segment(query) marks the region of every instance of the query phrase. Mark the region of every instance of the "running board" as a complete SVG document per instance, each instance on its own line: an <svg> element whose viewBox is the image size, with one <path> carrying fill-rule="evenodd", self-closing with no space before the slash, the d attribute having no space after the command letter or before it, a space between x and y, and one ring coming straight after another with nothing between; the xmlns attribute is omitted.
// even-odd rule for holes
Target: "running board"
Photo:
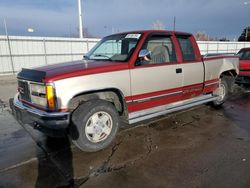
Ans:
<svg viewBox="0 0 250 188"><path fill-rule="evenodd" d="M162 115L163 115L177 111L182 110L189 108L206 103L213 101L217 99L217 96L212 96L210 93L209 95L205 95L182 101L169 104L149 109L131 113L129 115L129 124L137 123L138 122L156 117Z"/></svg>

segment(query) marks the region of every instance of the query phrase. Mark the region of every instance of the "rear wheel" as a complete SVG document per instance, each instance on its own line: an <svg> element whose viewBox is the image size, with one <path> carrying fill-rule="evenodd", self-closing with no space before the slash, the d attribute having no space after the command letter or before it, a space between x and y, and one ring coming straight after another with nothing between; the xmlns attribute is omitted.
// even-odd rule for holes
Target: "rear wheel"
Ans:
<svg viewBox="0 0 250 188"><path fill-rule="evenodd" d="M213 105L217 107L221 106L226 100L228 96L229 89L228 84L225 78L222 77L220 80L219 86L214 93L214 94L218 96L216 100L214 102L213 100Z"/></svg>
<svg viewBox="0 0 250 188"><path fill-rule="evenodd" d="M72 140L74 144L84 151L90 152L94 152L103 149L109 145L114 139L118 131L119 127L119 115L117 111L114 106L109 102L102 100L92 100L87 102L86 102L79 106L75 111L72 116L73 128L74 131L72 135Z"/></svg>

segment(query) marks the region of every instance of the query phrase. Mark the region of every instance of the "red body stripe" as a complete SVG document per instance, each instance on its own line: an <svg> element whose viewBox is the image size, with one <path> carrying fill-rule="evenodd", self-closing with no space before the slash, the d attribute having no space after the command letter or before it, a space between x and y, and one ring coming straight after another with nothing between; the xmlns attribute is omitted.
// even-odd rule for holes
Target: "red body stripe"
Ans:
<svg viewBox="0 0 250 188"><path fill-rule="evenodd" d="M161 95L168 94L175 92L181 91L182 89L182 87L178 87L180 88L176 88L165 90L153 92L142 94L137 95L133 96L132 97L133 100L135 100L151 97L156 97Z"/></svg>
<svg viewBox="0 0 250 188"><path fill-rule="evenodd" d="M183 89L182 100L188 99L192 97L198 96L198 95L202 94L203 88L203 83L199 83L199 84L190 85L188 86L184 86Z"/></svg>
<svg viewBox="0 0 250 188"><path fill-rule="evenodd" d="M183 90L193 88L198 88L203 87L203 83L197 83L199 84L195 84L186 86L183 87Z"/></svg>
<svg viewBox="0 0 250 188"><path fill-rule="evenodd" d="M170 94L175 92L188 90L192 89L196 89L201 88L203 87L203 83L197 83L199 84L195 84L182 87L175 88L164 90L153 92L141 94L133 96L126 96L125 99L127 101L136 100L146 98L155 97L166 94ZM212 80L206 81L205 84L207 84L217 82L220 80L218 79L214 79Z"/></svg>
<svg viewBox="0 0 250 188"><path fill-rule="evenodd" d="M238 60L239 56L216 56L214 57L206 57L204 58L204 62L207 61L215 60L219 59L228 58L237 58Z"/></svg>
<svg viewBox="0 0 250 188"><path fill-rule="evenodd" d="M219 87L219 79L215 79L211 80L205 81L205 86L203 92L204 93L210 93L215 90ZM212 85L207 85L210 84Z"/></svg>
<svg viewBox="0 0 250 188"><path fill-rule="evenodd" d="M55 70L51 76L48 72L48 77L47 75L44 81L47 82L52 82L58 80L75 77L87 75L104 73L111 72L126 70L128 70L128 64L126 63L120 63L116 62L118 63L110 63L107 65L106 66L92 67L84 69L85 68L80 68L76 67L75 69L76 69L75 71L73 66L71 69L73 70L64 70L66 72L63 74L59 73L63 70L61 70L57 72ZM84 67L84 63L81 64L83 64L82 67Z"/></svg>
<svg viewBox="0 0 250 188"><path fill-rule="evenodd" d="M213 79L211 80L205 81L205 85L208 84L216 82L219 82L219 79Z"/></svg>
<svg viewBox="0 0 250 188"><path fill-rule="evenodd" d="M209 85L211 86L206 86L203 91L203 93L210 93L215 90L219 87L219 86L218 82L217 84Z"/></svg>
<svg viewBox="0 0 250 188"><path fill-rule="evenodd" d="M180 100L181 98L181 92L180 95L167 96L167 97L162 98L154 100L144 101L146 102L133 103L129 103L128 106L128 111L129 113L142 110L146 109L151 108L162 105L167 104L174 102L176 102Z"/></svg>
<svg viewBox="0 0 250 188"><path fill-rule="evenodd" d="M203 93L208 93L214 90L218 87L218 83L213 84L208 86L205 86L203 89L204 84L202 83L197 83L199 84L195 84L187 86L176 88L165 90L160 91L141 94L133 96L129 96L125 97L125 100L129 102L127 104L129 113L155 107L158 106L175 102L182 100L188 99L202 94ZM207 81L206 80L205 84L209 84L212 83L217 82L220 80L218 79L215 79ZM152 97L152 98L145 101L140 101L136 102L136 100L145 99ZM182 93L178 93L174 93L179 91L183 91ZM162 96L160 95L164 95L165 93L168 96ZM170 94L173 93L173 95ZM159 96L159 98L156 97Z"/></svg>
<svg viewBox="0 0 250 188"><path fill-rule="evenodd" d="M125 101L128 102L128 101L132 101L132 96L127 96L126 98L125 96Z"/></svg>

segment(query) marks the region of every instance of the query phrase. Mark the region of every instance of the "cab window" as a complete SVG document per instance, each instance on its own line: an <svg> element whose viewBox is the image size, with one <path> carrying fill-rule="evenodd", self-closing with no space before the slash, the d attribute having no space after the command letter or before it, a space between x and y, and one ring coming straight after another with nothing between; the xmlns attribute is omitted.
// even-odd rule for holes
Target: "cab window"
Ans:
<svg viewBox="0 0 250 188"><path fill-rule="evenodd" d="M195 56L194 49L192 45L192 43L190 39L190 36L177 36L177 39L181 48L183 59L183 61L195 61L196 57Z"/></svg>
<svg viewBox="0 0 250 188"><path fill-rule="evenodd" d="M156 64L169 63L176 62L176 56L174 47L171 39L170 36L154 35L152 36L151 36L147 39L142 48L142 49L146 49L151 53L150 57L151 56L149 60L145 61L141 60L140 63L141 64Z"/></svg>

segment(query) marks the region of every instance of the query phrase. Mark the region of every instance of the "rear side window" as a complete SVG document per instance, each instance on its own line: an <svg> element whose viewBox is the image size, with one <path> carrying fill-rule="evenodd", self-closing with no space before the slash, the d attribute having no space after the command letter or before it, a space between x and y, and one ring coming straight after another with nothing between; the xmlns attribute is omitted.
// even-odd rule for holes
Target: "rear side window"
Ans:
<svg viewBox="0 0 250 188"><path fill-rule="evenodd" d="M192 43L189 36L177 36L178 41L180 45L183 57L183 60L186 61L194 61L195 59L195 55L194 50L192 44Z"/></svg>

